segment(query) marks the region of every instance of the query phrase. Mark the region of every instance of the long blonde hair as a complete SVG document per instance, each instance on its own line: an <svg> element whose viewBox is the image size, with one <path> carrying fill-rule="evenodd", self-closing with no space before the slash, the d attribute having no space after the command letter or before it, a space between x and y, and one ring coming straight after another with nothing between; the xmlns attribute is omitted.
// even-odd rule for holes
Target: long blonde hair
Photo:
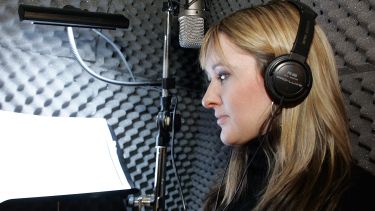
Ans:
<svg viewBox="0 0 375 211"><path fill-rule="evenodd" d="M266 185L254 210L333 210L337 205L349 178L352 159L347 125L348 125L332 49L324 33L318 25L316 25L313 40L307 61L311 69L314 81L310 94L302 103L292 108L283 108L280 114L272 124L272 128L278 128L278 139L268 143L269 147L264 147L269 161L269 172ZM269 4L240 10L225 18L210 28L206 34L201 48L200 57L201 66L204 69L207 56L212 51L222 52L219 42L219 34L222 33L228 36L235 45L256 57L258 64L262 70L272 58L289 53L295 39L299 21L299 11L292 5L283 1L279 1ZM220 202L224 206L230 202L246 165L246 154L244 149L238 149L232 154L227 176L225 180L224 190Z"/></svg>

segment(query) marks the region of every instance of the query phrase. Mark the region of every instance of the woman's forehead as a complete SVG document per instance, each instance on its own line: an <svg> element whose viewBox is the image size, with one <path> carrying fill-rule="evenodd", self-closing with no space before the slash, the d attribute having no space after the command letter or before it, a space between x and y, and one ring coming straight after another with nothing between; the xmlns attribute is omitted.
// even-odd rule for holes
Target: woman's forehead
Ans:
<svg viewBox="0 0 375 211"><path fill-rule="evenodd" d="M205 60L204 62L205 68L212 68L213 65L220 64L225 65L229 65L228 60L228 56L226 51L227 49L227 44L223 42L230 42L225 36L225 39L223 33L219 33L218 36L212 37L207 46L207 49L205 53Z"/></svg>
<svg viewBox="0 0 375 211"><path fill-rule="evenodd" d="M232 61L234 61L238 62L238 57L242 57L244 56L249 57L249 56L253 57L254 56L250 53L242 49L232 42L230 38L224 34L220 33L217 41L211 41L206 51L204 60L205 60L203 64L205 69L213 68L214 66L221 65L233 68L237 64Z"/></svg>

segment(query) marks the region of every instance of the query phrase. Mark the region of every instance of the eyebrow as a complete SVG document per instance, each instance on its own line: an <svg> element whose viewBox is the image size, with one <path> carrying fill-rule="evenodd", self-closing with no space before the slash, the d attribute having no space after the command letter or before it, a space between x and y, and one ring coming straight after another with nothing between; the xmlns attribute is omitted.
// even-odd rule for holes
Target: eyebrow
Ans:
<svg viewBox="0 0 375 211"><path fill-rule="evenodd" d="M219 63L215 63L217 64L212 65L211 69L214 70L217 66L221 66L223 64ZM209 77L209 74L207 68L203 68L204 73Z"/></svg>
<svg viewBox="0 0 375 211"><path fill-rule="evenodd" d="M220 62L219 62L217 63L213 65L212 65L210 69L212 69L214 72L216 68L217 70L217 67L225 67L229 66ZM207 74L207 69L205 69L204 70Z"/></svg>
<svg viewBox="0 0 375 211"><path fill-rule="evenodd" d="M224 65L222 63L217 63L213 65L212 66L213 71L215 69L217 68L215 67L222 66Z"/></svg>

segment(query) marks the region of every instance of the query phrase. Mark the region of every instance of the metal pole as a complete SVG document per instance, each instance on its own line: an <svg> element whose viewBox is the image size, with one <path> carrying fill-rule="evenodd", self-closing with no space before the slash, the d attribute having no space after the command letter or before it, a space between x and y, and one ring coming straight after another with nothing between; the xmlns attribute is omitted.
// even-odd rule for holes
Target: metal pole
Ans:
<svg viewBox="0 0 375 211"><path fill-rule="evenodd" d="M161 111L158 116L158 121L159 133L157 137L156 147L156 161L154 183L154 194L155 199L154 210L156 211L160 211L164 210L165 204L165 170L167 154L167 145L170 138L169 130L170 122L170 109L171 99L169 91L170 86L169 82L170 78L169 65L169 59L170 33L172 16L173 8L171 1L168 1L168 5L165 5L163 9L165 10L166 14L166 19L164 31L164 40L163 63L163 74L162 72L163 79L162 86L161 107Z"/></svg>
<svg viewBox="0 0 375 211"><path fill-rule="evenodd" d="M136 197L130 197L129 202L131 205L141 207L145 206L152 207L154 211L165 211L165 177L167 154L167 146L171 138L170 134L172 125L172 121L171 96L170 89L175 88L175 80L170 76L169 65L169 49L171 37L170 35L172 16L178 14L178 3L169 0L163 3L163 10L166 14L164 29L164 43L163 60L162 83L162 90L160 102L161 108L157 118L158 134L156 138L156 143L155 147L156 151L156 159L154 181L154 192L152 195Z"/></svg>

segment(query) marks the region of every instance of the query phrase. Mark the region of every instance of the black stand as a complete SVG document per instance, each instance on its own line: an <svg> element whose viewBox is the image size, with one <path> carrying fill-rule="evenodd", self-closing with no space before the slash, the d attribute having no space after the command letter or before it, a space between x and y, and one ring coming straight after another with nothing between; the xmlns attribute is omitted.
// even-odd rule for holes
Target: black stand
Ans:
<svg viewBox="0 0 375 211"><path fill-rule="evenodd" d="M169 0L163 3L163 10L166 14L166 20L164 34L163 68L162 93L160 102L161 106L161 109L157 117L158 134L156 138L156 161L154 183L154 194L146 196L140 196L136 198L133 197L129 198L129 204L131 204L135 207L152 207L154 211L161 211L165 210L165 174L167 155L167 147L168 143L171 139L170 133L175 124L172 117L173 114L171 106L171 95L170 90L175 88L175 79L170 77L169 64L169 56L170 34L172 15L178 15L178 3ZM178 122L180 118L176 118ZM180 123L176 123L176 125L180 125Z"/></svg>

